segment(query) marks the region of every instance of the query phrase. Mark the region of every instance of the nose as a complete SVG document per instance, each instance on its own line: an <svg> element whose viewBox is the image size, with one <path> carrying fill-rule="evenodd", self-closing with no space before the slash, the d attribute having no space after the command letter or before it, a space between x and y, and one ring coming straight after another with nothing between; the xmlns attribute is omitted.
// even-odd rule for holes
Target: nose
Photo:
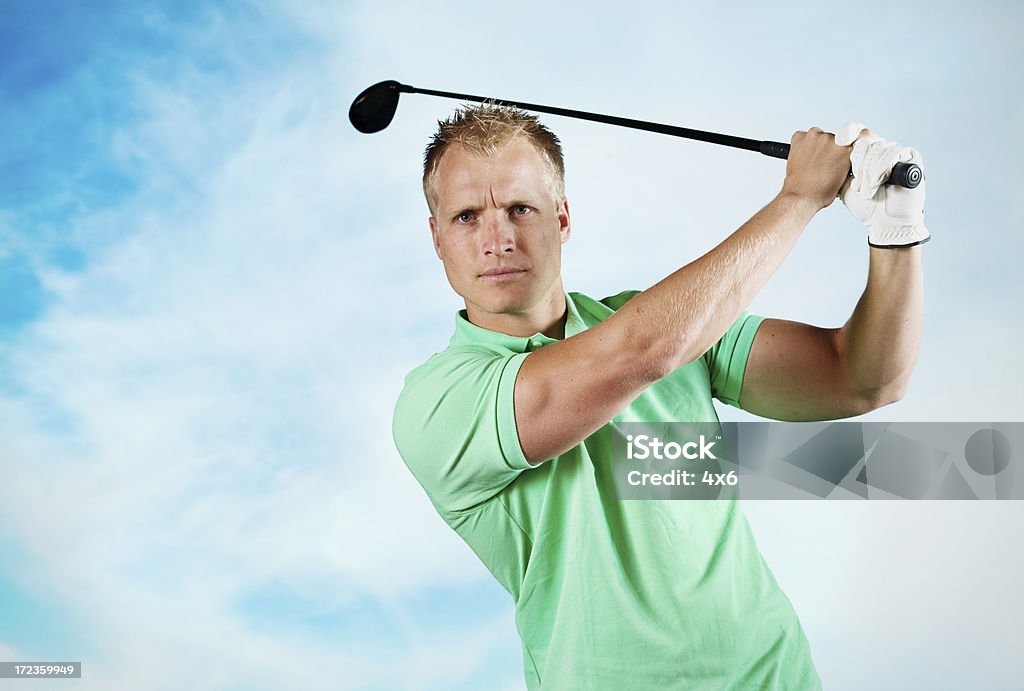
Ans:
<svg viewBox="0 0 1024 691"><path fill-rule="evenodd" d="M498 213L491 216L484 225L483 232L483 251L486 256L498 256L515 252L515 227L503 214Z"/></svg>

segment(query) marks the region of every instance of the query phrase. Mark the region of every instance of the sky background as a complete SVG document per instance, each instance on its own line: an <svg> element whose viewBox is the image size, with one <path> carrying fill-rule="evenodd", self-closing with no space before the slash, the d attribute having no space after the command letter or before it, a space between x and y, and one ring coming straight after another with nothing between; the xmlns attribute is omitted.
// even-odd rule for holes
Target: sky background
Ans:
<svg viewBox="0 0 1024 691"><path fill-rule="evenodd" d="M786 142L794 130L858 120L922 153L927 171L926 332L918 366L905 399L868 419L952 421L1024 420L1017 347L1021 340L1021 140L1024 5L1015 2L807 3L626 3L610 9L587 3L349 3L0 2L0 660L82 660L82 681L18 682L23 689L524 689L512 599L435 513L397 455L390 437L391 412L405 373L447 344L459 305L432 251L419 181L422 152L433 129L458 103L406 95L390 129L368 137L352 130L346 112L356 93L380 80L556 105ZM826 689L1015 688L1021 676L1024 510L1020 502L744 502L763 555L800 615ZM563 261L566 288L600 296L648 286L715 245L778 192L785 164L752 153L547 116L564 143L573 231ZM785 264L750 307L756 313L830 326L844 323L864 286L868 255L862 226L837 204L818 215ZM722 407L723 420L751 419L741 411Z"/></svg>

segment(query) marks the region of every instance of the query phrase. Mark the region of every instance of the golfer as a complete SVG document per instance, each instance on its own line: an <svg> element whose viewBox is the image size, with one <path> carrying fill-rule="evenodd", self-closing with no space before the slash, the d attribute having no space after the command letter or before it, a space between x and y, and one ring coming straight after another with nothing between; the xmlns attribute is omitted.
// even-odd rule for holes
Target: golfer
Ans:
<svg viewBox="0 0 1024 691"><path fill-rule="evenodd" d="M924 184L914 190L881 186L896 161L921 162L917 152L885 141L855 122L834 135L816 128L794 133L784 181L778 195L720 244L643 292L632 290L601 299L564 290L560 267L562 246L570 239L570 209L565 197L563 156L558 138L533 116L519 110L488 105L464 108L442 123L426 151L423 181L433 245L453 289L464 301L449 346L408 374L394 413L393 434L400 454L445 522L461 536L513 598L527 685L530 690L815 689L821 686L799 618L769 571L736 501L618 501L612 483L612 453L602 428L614 421L718 421L712 398L765 417L793 421L824 420L860 415L901 398L917 357L923 315L922 261ZM838 196L868 228L870 263L866 289L845 326L831 329L756 316L745 309L781 264L813 216ZM634 222L647 223L641 208Z"/></svg>

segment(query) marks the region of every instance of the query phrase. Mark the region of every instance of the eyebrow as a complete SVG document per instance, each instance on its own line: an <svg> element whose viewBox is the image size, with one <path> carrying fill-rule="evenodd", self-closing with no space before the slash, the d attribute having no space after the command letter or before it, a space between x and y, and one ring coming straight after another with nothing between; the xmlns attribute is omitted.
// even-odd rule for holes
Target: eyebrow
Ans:
<svg viewBox="0 0 1024 691"><path fill-rule="evenodd" d="M468 211L471 212L478 212L486 207L479 205L474 205L470 204L465 206L455 207L451 207L455 210L449 214L455 216ZM535 208L539 208L537 203L523 199L515 199L505 204L502 208L506 208L518 206L526 206Z"/></svg>

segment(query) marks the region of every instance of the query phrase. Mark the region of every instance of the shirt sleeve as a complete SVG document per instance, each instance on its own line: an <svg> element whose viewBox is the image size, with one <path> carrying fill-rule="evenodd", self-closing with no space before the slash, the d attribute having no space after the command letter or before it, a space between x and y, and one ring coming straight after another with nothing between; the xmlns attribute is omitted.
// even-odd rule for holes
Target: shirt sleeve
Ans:
<svg viewBox="0 0 1024 691"><path fill-rule="evenodd" d="M612 296L603 299L600 301L614 311L617 311L630 300L642 291L637 290L626 290Z"/></svg>
<svg viewBox="0 0 1024 691"><path fill-rule="evenodd" d="M708 368L712 395L727 404L738 408L747 359L757 330L764 318L745 311L715 345L703 355Z"/></svg>
<svg viewBox="0 0 1024 691"><path fill-rule="evenodd" d="M514 412L514 387L517 374L528 353L503 355L496 353L475 352L447 352L436 356L408 376L395 408L393 420L393 437L401 457L437 508L450 512L459 512L474 508L493 498L524 470L532 467L525 458L519 441Z"/></svg>

